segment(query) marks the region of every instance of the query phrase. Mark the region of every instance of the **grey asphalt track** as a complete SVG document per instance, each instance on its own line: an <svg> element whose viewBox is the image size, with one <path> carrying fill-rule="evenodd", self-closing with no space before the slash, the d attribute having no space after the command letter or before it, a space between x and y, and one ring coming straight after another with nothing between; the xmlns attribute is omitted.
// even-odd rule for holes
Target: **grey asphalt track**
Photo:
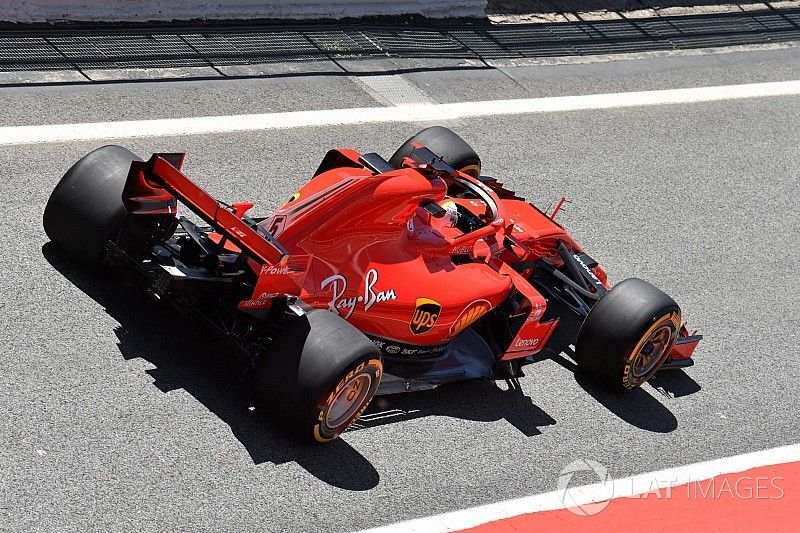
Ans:
<svg viewBox="0 0 800 533"><path fill-rule="evenodd" d="M604 463L615 477L800 442L797 292L800 220L796 201L800 192L800 98L775 97L699 104L464 120L447 122L478 150L488 172L544 208L563 194L574 201L560 219L616 279L641 276L675 296L691 325L706 334L693 369L660 375L644 388L622 396L607 394L573 372L567 359L551 358L526 368L522 395L480 381L376 400L359 428L326 447L300 446L260 419L217 346L195 328L108 276L81 271L47 243L40 217L51 188L71 163L96 146L88 142L0 147L2 222L0 294L0 529L15 531L71 531L104 530L347 531L555 489L559 471L574 459L590 458ZM169 116L379 105L357 79L310 77L295 79L0 89L0 125ZM422 125L401 123L234 134L139 139L121 142L143 156L155 151L187 151L186 172L222 200L255 200L258 215L274 209L310 175L329 146L347 145L388 154ZM462 72L470 88L445 83L450 71L405 76L435 101L548 95L560 85L579 95L630 86L637 89L799 79L800 58L792 49L672 59L647 59L597 66L538 67Z"/></svg>

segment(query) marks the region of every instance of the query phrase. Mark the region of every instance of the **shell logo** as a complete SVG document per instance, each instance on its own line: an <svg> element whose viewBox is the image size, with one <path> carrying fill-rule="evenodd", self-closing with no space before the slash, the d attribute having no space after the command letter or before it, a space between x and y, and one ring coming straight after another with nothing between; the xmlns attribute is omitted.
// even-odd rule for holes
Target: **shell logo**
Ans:
<svg viewBox="0 0 800 533"><path fill-rule="evenodd" d="M467 305L453 324L450 329L449 337L454 337L472 324L486 313L492 308L491 303L486 300L482 299L480 300L476 300Z"/></svg>

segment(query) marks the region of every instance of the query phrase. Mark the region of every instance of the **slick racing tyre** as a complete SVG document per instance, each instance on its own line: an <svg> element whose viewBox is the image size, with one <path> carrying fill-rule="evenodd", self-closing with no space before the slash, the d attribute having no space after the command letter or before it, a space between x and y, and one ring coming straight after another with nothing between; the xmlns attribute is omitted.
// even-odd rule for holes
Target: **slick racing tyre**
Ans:
<svg viewBox="0 0 800 533"><path fill-rule="evenodd" d="M600 384L613 391L623 391L638 387L656 373L667 358L677 337L681 323L681 310L673 299L652 285L640 279L630 278L619 283L596 303L582 324L575 347L575 357L580 369Z"/></svg>
<svg viewBox="0 0 800 533"><path fill-rule="evenodd" d="M367 337L343 319L330 311L314 309L290 323L273 342L256 371L254 383L257 408L284 429L307 442L323 443L333 440L343 432L363 413L377 390L382 374L382 363L380 351Z"/></svg>
<svg viewBox="0 0 800 533"><path fill-rule="evenodd" d="M103 258L107 241L115 236L124 220L125 210L122 199L122 192L132 161L142 161L135 154L120 146L109 145L94 150L75 163L60 180L51 194L44 211L43 218L44 229L51 241L73 259L87 265L95 265Z"/></svg>
<svg viewBox="0 0 800 533"><path fill-rule="evenodd" d="M400 168L403 159L409 156L414 147L412 143L417 142L426 147L455 169L475 177L479 177L481 170L481 160L474 150L459 136L449 129L441 126L435 126L424 129L406 141L390 158L389 163L395 168Z"/></svg>

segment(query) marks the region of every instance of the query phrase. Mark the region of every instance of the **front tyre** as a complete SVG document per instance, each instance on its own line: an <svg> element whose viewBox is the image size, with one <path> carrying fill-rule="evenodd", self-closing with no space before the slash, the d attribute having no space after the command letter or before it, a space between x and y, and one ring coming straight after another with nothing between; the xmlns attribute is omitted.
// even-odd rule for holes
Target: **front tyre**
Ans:
<svg viewBox="0 0 800 533"><path fill-rule="evenodd" d="M346 430L367 408L379 385L383 370L380 352L366 336L340 317L326 310L315 309L292 321L273 342L256 371L255 380L257 406L264 411L267 417L292 434L305 441L321 443L333 440Z"/></svg>
<svg viewBox="0 0 800 533"><path fill-rule="evenodd" d="M619 283L596 303L582 324L575 347L575 357L580 369L603 386L614 391L630 390L639 386L655 374L668 357L678 335L681 323L681 310L673 299L652 285L640 279L630 278Z"/></svg>

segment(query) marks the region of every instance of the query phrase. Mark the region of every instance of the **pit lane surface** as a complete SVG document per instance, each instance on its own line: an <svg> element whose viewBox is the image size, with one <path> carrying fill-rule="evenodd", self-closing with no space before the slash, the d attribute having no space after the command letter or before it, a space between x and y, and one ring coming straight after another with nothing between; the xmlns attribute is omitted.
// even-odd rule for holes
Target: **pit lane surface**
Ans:
<svg viewBox="0 0 800 533"><path fill-rule="evenodd" d="M206 341L195 328L116 280L80 271L47 245L40 214L52 187L68 166L97 144L85 142L0 147L3 240L0 406L1 523L11 530L100 529L352 530L552 490L561 469L577 458L597 459L617 477L797 442L798 317L794 314L800 227L797 208L800 140L798 97L773 97L686 105L458 120L445 123L463 135L482 156L485 170L543 207L563 194L574 201L559 218L617 280L637 275L661 287L681 304L686 318L706 335L693 369L659 376L641 390L625 396L606 394L572 371L567 359L549 358L526 368L522 396L481 382L452 385L433 391L376 400L359 428L324 448L299 446L249 411L247 393L219 355L223 347ZM38 124L291 110L378 105L384 98L354 78L293 79L0 89L0 126ZM262 215L276 207L310 175L329 146L347 145L388 155L422 124L399 123L128 140L123 143L142 156L155 151L187 151L186 172L222 200L255 200ZM792 49L688 58L650 59L612 63L606 72L594 65L419 73L403 76L436 102L456 101L646 89L800 79L800 58Z"/></svg>

